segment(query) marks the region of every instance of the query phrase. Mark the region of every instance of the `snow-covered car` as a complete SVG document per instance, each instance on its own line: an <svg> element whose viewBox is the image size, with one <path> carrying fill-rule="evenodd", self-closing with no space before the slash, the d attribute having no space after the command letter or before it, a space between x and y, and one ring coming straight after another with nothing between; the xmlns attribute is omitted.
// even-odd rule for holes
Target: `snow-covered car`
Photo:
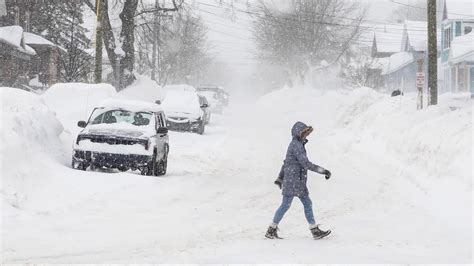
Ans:
<svg viewBox="0 0 474 266"><path fill-rule="evenodd" d="M166 118L163 110L159 105L140 101L114 100L106 100L93 110L87 122L79 121L78 126L84 129L78 135L73 145L72 165L74 169L86 170L90 165L90 169L107 168L115 168L121 171L134 170L139 170L142 175L151 175L158 176L166 174L169 149L169 143L168 130L166 126Z"/></svg>
<svg viewBox="0 0 474 266"><path fill-rule="evenodd" d="M200 134L204 133L206 121L206 115L200 102L199 96L195 90L188 89L172 88L166 87L166 95L161 105L165 111L167 127L171 130L194 132Z"/></svg>
<svg viewBox="0 0 474 266"><path fill-rule="evenodd" d="M205 122L207 125L210 121L211 116L210 105L206 97L201 95L199 95L200 102L201 108L204 112Z"/></svg>
<svg viewBox="0 0 474 266"><path fill-rule="evenodd" d="M211 106L211 112L221 114L223 113L224 107L228 105L228 95L221 87L217 86L198 86L197 90L199 94L205 96L208 100Z"/></svg>

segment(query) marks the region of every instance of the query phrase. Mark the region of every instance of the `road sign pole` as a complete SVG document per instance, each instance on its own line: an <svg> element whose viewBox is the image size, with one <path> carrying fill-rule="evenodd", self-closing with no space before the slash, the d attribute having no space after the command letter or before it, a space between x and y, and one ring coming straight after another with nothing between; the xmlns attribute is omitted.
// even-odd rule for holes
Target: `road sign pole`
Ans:
<svg viewBox="0 0 474 266"><path fill-rule="evenodd" d="M423 90L425 78L423 70L423 65L424 61L423 59L419 59L418 61L417 59L418 69L416 76L416 84L418 92L417 104L417 108L418 110L423 109Z"/></svg>

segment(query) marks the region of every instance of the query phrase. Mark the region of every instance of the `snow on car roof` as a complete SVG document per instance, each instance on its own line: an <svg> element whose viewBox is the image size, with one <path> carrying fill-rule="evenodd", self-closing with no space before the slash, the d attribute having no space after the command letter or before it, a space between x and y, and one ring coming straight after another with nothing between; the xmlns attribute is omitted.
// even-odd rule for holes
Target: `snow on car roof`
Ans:
<svg viewBox="0 0 474 266"><path fill-rule="evenodd" d="M120 109L124 109L129 111L138 112L142 111L151 112L162 112L163 110L160 106L160 105L142 101L130 100L111 99L107 99L107 100L102 101L100 105L98 106L101 107L111 109L115 108Z"/></svg>

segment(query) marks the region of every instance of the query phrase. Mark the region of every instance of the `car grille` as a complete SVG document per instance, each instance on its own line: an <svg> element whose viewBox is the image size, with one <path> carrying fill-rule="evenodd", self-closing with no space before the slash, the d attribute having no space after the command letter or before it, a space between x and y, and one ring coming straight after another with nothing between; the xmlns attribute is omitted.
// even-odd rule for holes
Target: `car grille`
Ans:
<svg viewBox="0 0 474 266"><path fill-rule="evenodd" d="M77 141L77 145L82 140L89 140L93 143L105 143L111 145L132 145L139 144L144 145L147 150L148 148L148 140L140 139L133 139L116 137L104 136L79 135Z"/></svg>

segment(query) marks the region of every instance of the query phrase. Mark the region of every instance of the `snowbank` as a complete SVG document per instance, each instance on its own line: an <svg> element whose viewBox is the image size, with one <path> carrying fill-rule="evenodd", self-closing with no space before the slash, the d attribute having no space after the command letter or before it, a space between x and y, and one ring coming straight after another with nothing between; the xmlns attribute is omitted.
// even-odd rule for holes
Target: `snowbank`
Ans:
<svg viewBox="0 0 474 266"><path fill-rule="evenodd" d="M116 97L130 100L137 100L150 102L154 103L158 100L162 100L164 97L163 89L154 81L147 76L138 75L136 81L132 85L121 91L117 93Z"/></svg>
<svg viewBox="0 0 474 266"><path fill-rule="evenodd" d="M93 108L102 102L102 101L115 95L116 91L114 87L109 84L97 84L75 83L58 83L49 88L42 96L43 99L48 106L53 110L66 129L78 129L76 125L79 120L87 120Z"/></svg>
<svg viewBox="0 0 474 266"><path fill-rule="evenodd" d="M387 156L382 160L390 160L399 161L407 168L401 168L400 171L422 171L423 177L452 178L469 185L471 181L472 141L472 101L468 94L462 96L449 94L440 95L438 106L431 106L420 111L416 111L416 93L406 94L402 99L379 93L369 88L361 88L351 91L330 91L323 93L319 91L302 88L285 88L267 95L257 103L263 111L261 115L268 118L262 118L262 124L270 123L278 125L285 125L289 128L294 121L295 114L299 115L299 119L308 123L315 127L315 133L324 131L330 136L337 135L338 143L333 143L332 149L338 153L353 149L357 149L367 154ZM277 121L269 116L278 117Z"/></svg>
<svg viewBox="0 0 474 266"><path fill-rule="evenodd" d="M0 136L2 145L0 151L2 166L2 180L4 199L12 206L20 208L22 203L27 197L25 191L31 190L42 183L45 179L39 175L44 164L49 161L58 160L62 154L62 146L59 137L63 131L63 127L54 114L44 103L41 99L41 97L29 92L13 88L0 87L2 106L2 112Z"/></svg>

